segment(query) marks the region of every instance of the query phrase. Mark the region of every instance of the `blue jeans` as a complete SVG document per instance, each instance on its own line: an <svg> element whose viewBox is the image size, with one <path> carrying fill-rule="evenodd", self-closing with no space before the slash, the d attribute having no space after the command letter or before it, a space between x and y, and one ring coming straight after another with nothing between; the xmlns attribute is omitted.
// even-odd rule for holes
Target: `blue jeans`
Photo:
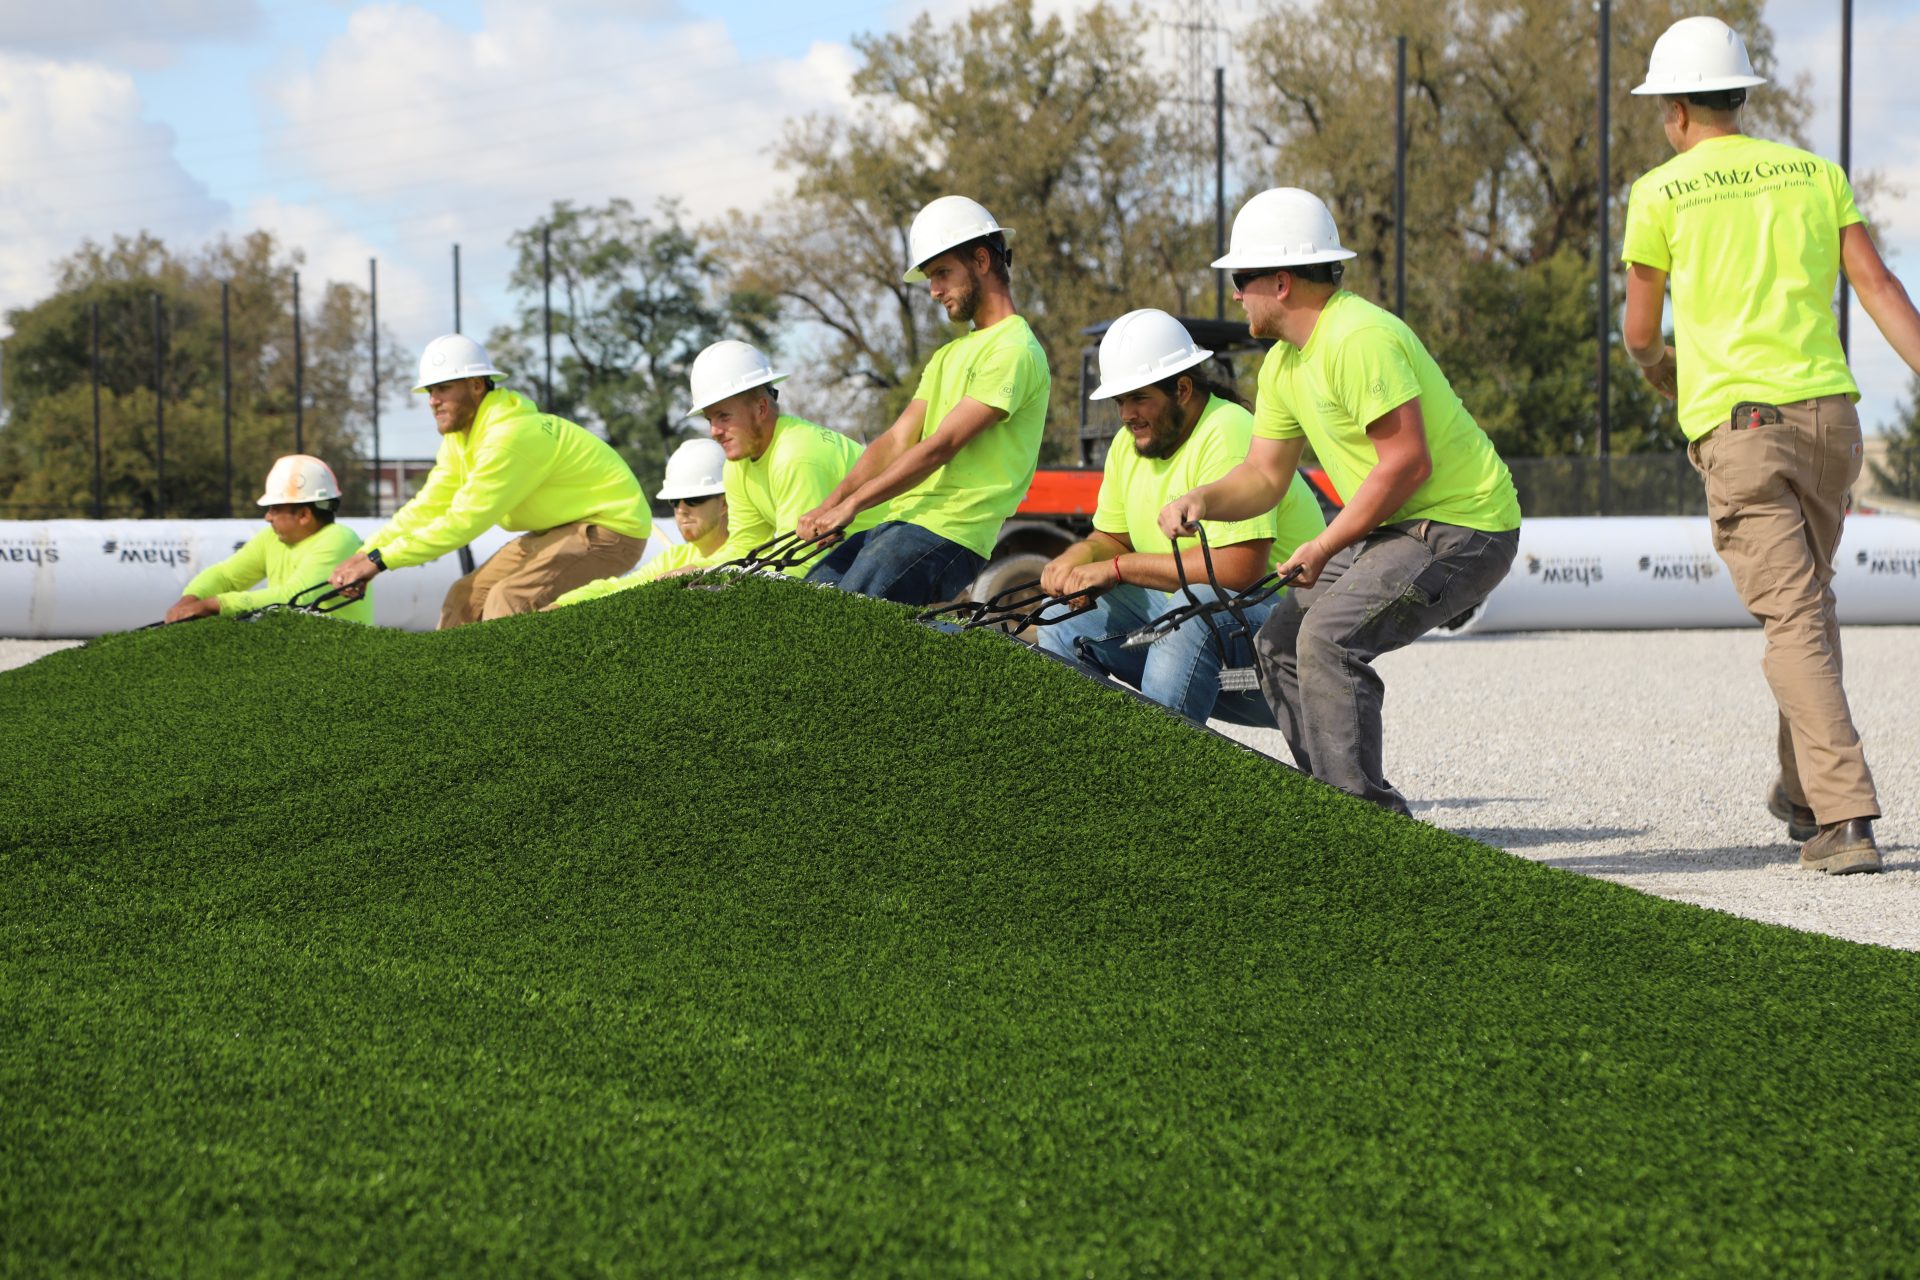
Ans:
<svg viewBox="0 0 1920 1280"><path fill-rule="evenodd" d="M1136 687L1145 697L1193 720L1222 719L1239 725L1278 727L1260 691L1220 691L1220 658L1205 620L1193 619L1156 644L1143 648L1121 648L1125 635L1188 600L1182 595L1121 584L1101 595L1095 610L1052 626L1036 628L1038 646L1096 675L1107 673ZM1230 640L1234 665L1250 665L1253 655L1246 638L1236 632ZM1249 622L1257 631L1271 612L1271 601L1246 611ZM1211 586L1195 586L1192 591L1201 599L1216 598ZM1224 635L1234 625L1230 614L1214 618Z"/></svg>
<svg viewBox="0 0 1920 1280"><path fill-rule="evenodd" d="M953 600L967 588L986 561L976 553L919 526L907 522L888 521L843 540L807 574L807 581L906 605L926 605Z"/></svg>

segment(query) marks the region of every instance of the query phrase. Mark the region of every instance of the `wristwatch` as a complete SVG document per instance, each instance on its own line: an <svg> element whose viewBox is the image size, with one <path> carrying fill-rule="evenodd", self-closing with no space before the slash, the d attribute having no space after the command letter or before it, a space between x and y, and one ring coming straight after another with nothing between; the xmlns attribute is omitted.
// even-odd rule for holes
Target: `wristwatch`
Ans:
<svg viewBox="0 0 1920 1280"><path fill-rule="evenodd" d="M368 560L376 567L376 571L385 571L388 567L379 548L372 548L365 553Z"/></svg>

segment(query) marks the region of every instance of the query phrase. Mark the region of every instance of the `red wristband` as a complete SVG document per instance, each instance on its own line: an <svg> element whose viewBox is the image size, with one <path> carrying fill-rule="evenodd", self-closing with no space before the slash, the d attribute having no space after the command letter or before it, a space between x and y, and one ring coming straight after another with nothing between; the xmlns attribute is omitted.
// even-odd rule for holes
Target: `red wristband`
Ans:
<svg viewBox="0 0 1920 1280"><path fill-rule="evenodd" d="M1121 569L1120 556L1116 555L1111 562L1115 572L1115 585L1124 584L1125 580Z"/></svg>

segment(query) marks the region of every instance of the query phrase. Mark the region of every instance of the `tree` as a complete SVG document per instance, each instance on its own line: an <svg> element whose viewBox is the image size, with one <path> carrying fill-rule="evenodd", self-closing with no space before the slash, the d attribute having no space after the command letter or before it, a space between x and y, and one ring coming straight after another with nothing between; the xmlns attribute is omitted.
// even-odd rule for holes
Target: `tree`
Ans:
<svg viewBox="0 0 1920 1280"><path fill-rule="evenodd" d="M1178 311L1210 284L1203 236L1181 187L1190 166L1169 107L1179 88L1147 68L1139 18L1099 4L1071 18L1037 16L1030 0L1005 0L940 26L923 14L904 33L856 39L861 64L852 79L855 107L846 119L815 117L793 123L777 152L779 166L797 175L794 195L770 215L733 217L719 233L740 279L779 298L786 315L819 331L824 383L859 392L855 427L866 435L885 428L910 396L920 368L939 344L954 335L920 285L903 282L909 225L918 209L939 194L966 193L1011 227L1015 299L1047 352L1054 383L1048 450L1056 456L1070 449L1077 417L1082 328L1140 306L1159 305Z"/></svg>
<svg viewBox="0 0 1920 1280"><path fill-rule="evenodd" d="M1870 460L1868 466L1876 491L1889 498L1920 502L1920 374L1909 380L1907 397L1898 407L1896 421L1884 429L1887 440L1884 463Z"/></svg>
<svg viewBox="0 0 1920 1280"><path fill-rule="evenodd" d="M291 278L302 256L280 253L270 233L256 232L238 241L222 239L196 255L180 257L151 235L117 238L110 247L88 242L60 266L54 294L33 306L8 312L8 418L0 434L0 503L21 515L80 515L92 512L94 497L91 314L97 304L100 321L100 396L104 505L108 514L197 517L249 512L273 458L296 450ZM374 394L366 351L369 301L364 289L329 281L319 291L318 306L303 304L302 445L334 467L354 507L367 492L360 443ZM225 487L220 287L230 285L233 488ZM407 355L382 331L383 392L405 387ZM160 296L162 425L156 425L154 377L154 295Z"/></svg>
<svg viewBox="0 0 1920 1280"><path fill-rule="evenodd" d="M1357 261L1350 264L1348 286L1386 302L1393 282L1394 37L1408 39L1408 194L1406 222L1408 317L1505 452L1549 455L1593 451L1596 425L1595 234L1602 185L1597 174L1596 18L1584 0L1469 0L1447 7L1402 0L1318 0L1274 7L1254 22L1247 45L1250 131L1267 152L1273 182L1306 187L1326 198ZM1692 9L1677 0L1614 6L1608 199L1613 242L1605 248L1616 300L1623 296L1616 255L1630 183L1670 156L1652 104L1629 95L1660 32ZM1616 360L1612 382L1617 448L1678 449L1684 443L1670 410L1662 413L1630 365ZM1752 96L1744 123L1756 133L1793 138L1808 115L1806 101L1794 88L1774 83ZM1773 42L1758 0L1731 0L1718 14L1742 32L1759 74L1773 72Z"/></svg>
<svg viewBox="0 0 1920 1280"><path fill-rule="evenodd" d="M522 371L544 369L543 235L551 254L555 378L544 408L599 430L642 476L658 474L685 417L687 369L698 352L713 341L733 336L772 349L772 299L750 286L727 287L712 251L681 223L677 205L663 201L656 221L635 214L631 202L616 198L603 208L579 208L557 201L548 217L511 237L518 256L509 284L519 299L517 320L491 335L495 357Z"/></svg>

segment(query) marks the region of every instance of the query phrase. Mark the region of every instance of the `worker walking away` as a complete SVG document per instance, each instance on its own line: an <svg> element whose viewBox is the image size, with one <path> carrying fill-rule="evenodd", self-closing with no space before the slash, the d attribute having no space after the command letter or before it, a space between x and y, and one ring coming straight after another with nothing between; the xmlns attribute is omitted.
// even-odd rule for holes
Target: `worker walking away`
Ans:
<svg viewBox="0 0 1920 1280"><path fill-rule="evenodd" d="M357 586L382 571L423 564L465 546L493 525L523 533L454 584L445 598L439 624L442 629L537 610L572 588L633 568L645 546L651 524L640 487L630 468L608 444L572 422L541 412L528 398L494 384L503 377L480 345L457 333L436 338L422 354L418 391L426 394L442 439L436 461L420 491L368 540L367 549L334 572L334 585Z"/></svg>
<svg viewBox="0 0 1920 1280"><path fill-rule="evenodd" d="M1229 270L1253 336L1278 339L1261 367L1249 457L1225 477L1174 500L1160 515L1163 533L1186 532L1200 519L1247 520L1270 508L1293 481L1303 447L1308 441L1345 505L1323 532L1295 547L1281 567L1300 570L1296 588L1276 604L1255 642L1273 709L1298 765L1324 782L1405 815L1407 802L1383 775L1382 681L1372 662L1478 605L1506 575L1517 549L1520 511L1511 475L1418 337L1400 319L1340 286L1346 251L1325 203L1305 190L1278 187L1256 195L1237 213L1228 254L1211 265Z"/></svg>
<svg viewBox="0 0 1920 1280"><path fill-rule="evenodd" d="M1036 468L1050 391L1050 376L1044 351L1012 302L1008 233L984 207L963 196L941 196L918 213L910 229L908 282L923 281L952 322L970 324L970 331L934 352L911 401L890 430L871 444L822 504L801 518L797 531L805 538L841 531L849 535L809 574L809 580L896 602L922 605L957 598L992 555L1001 525L1023 499ZM887 519L862 533L852 530L856 517L891 499Z"/></svg>
<svg viewBox="0 0 1920 1280"><path fill-rule="evenodd" d="M1110 442L1091 535L1068 548L1044 567L1040 587L1052 596L1098 595L1097 606L1089 613L1035 630L1037 645L1097 673L1106 672L1137 687L1144 696L1198 722L1215 717L1235 723L1274 727L1273 714L1257 690L1221 691L1221 658L1206 619L1192 619L1150 647L1123 648L1125 636L1183 602L1174 545L1158 526L1158 515L1171 499L1225 476L1247 457L1254 418L1234 392L1211 381L1200 367L1213 353L1198 346L1182 323L1162 310L1144 309L1128 313L1111 324L1099 347L1101 382L1089 398L1116 401L1122 429ZM1204 521L1214 571L1223 589L1242 592L1326 526L1311 488L1297 473L1277 505L1240 522ZM1199 543L1190 540L1180 554L1194 596L1215 599ZM1271 600L1245 610L1249 624L1258 629L1274 606ZM1224 654L1236 667L1252 663L1252 652Z"/></svg>
<svg viewBox="0 0 1920 1280"><path fill-rule="evenodd" d="M1640 178L1631 189L1621 254L1628 269L1624 343L1654 388L1675 399L1690 459L1703 478L1713 541L1746 608L1765 629L1763 670L1776 702L1778 774L1767 800L1800 848L1800 866L1832 874L1879 870L1882 863L1871 825L1881 809L1842 682L1841 641L1832 582L1848 497L1863 462L1855 388L1831 303L1842 268L1868 314L1909 367L1920 372L1920 315L1873 245L1844 170L1813 153L1743 134L1739 114L1749 89L1760 86L1739 35L1716 17L1691 17L1675 23L1655 43L1646 80L1633 93L1657 97L1674 158ZM1661 335L1663 298L1671 282L1674 346Z"/></svg>
<svg viewBox="0 0 1920 1280"><path fill-rule="evenodd" d="M775 371L765 354L746 342L726 340L710 345L697 356L689 372L693 415L705 419L712 439L724 453L724 474L730 533L716 562L741 559L779 535L795 532L803 516L819 507L846 477L863 451L852 438L779 409L779 383L789 375ZM882 502L861 512L845 528L856 535L885 521L890 504ZM804 577L812 565L802 562L784 569L789 576Z"/></svg>
<svg viewBox="0 0 1920 1280"><path fill-rule="evenodd" d="M335 522L342 491L332 470L320 459L306 455L288 455L275 460L258 501L269 524L224 560L202 570L187 585L181 598L164 615L168 624L222 614L235 614L286 602L299 593L326 582L337 567L352 557L362 542L353 530ZM364 596L333 611L336 618L363 623L372 623L371 597Z"/></svg>
<svg viewBox="0 0 1920 1280"><path fill-rule="evenodd" d="M729 501L724 495L723 470L726 459L721 447L711 439L693 439L682 443L668 461L658 499L671 503L679 540L671 540L659 524L654 525L654 536L664 544L661 550L628 575L603 578L565 593L544 608L551 610L614 594L671 576L696 571L722 561L729 538Z"/></svg>

